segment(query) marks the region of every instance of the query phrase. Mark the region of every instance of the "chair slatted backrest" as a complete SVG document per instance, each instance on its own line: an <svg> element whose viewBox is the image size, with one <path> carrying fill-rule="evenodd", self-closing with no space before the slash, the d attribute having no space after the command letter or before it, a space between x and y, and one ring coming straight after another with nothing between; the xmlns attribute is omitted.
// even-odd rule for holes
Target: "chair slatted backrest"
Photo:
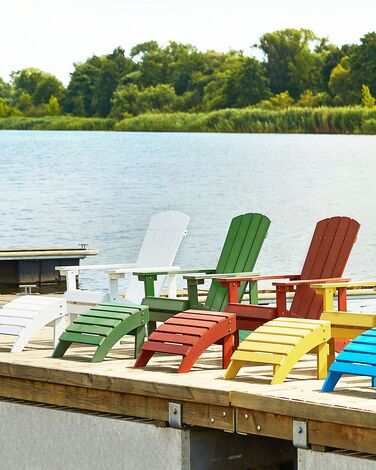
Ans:
<svg viewBox="0 0 376 470"><path fill-rule="evenodd" d="M270 222L269 218L264 215L257 213L248 213L234 218L231 222L223 248L215 272L219 274L224 273L251 272L254 267L263 243L266 237ZM228 302L227 289L221 287L217 281L213 280L206 300L205 305L208 309L216 311L223 311ZM239 288L239 302L243 296L246 287L246 283Z"/></svg>
<svg viewBox="0 0 376 470"><path fill-rule="evenodd" d="M313 279L320 279L341 277L356 239L360 226L359 222L347 217L332 217L318 222L307 255L301 274L300 280ZM319 319L323 309L322 296L316 293L308 286L299 286L296 290L290 310L292 314L302 318L306 318Z"/></svg>
<svg viewBox="0 0 376 470"><path fill-rule="evenodd" d="M187 227L190 219L188 215L178 211L165 211L152 216L135 264L135 269L140 268L164 267L172 265L179 247L183 238L187 232ZM140 304L144 296L144 288L143 283L138 280L136 276L132 276L126 292L127 299ZM155 292L158 296L165 280L164 276L159 276L155 284Z"/></svg>

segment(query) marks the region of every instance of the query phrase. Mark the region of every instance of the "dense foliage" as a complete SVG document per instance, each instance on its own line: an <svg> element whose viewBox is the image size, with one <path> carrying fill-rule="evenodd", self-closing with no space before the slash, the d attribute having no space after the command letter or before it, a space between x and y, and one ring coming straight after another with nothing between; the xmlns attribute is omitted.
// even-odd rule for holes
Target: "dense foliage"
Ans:
<svg viewBox="0 0 376 470"><path fill-rule="evenodd" d="M0 117L7 118L7 122L16 122L18 117L69 116L64 122L74 122L74 117L89 118L95 117L102 127L100 118L108 118L108 122L120 121L119 128L125 129L133 126L138 115L146 115L145 122L150 122L150 114L171 113L159 118L168 122L172 113L176 113L178 123L173 127L184 126L186 121L194 122L185 113L195 114L199 120L205 112L209 121L213 111L235 108L246 108L239 115L259 115L260 111L279 111L294 108L294 113L298 113L298 108L308 108L351 106L375 108L376 84L376 32L367 33L358 44L338 47L308 30L287 29L264 34L257 45L253 46L254 56L247 55L242 51L230 51L226 53L211 51L201 52L191 45L171 42L164 48L154 40L133 46L128 56L120 46L108 55L90 57L84 62L75 64L67 88L52 74L33 68L13 72L9 84L0 78ZM221 116L236 115L224 110Z"/></svg>

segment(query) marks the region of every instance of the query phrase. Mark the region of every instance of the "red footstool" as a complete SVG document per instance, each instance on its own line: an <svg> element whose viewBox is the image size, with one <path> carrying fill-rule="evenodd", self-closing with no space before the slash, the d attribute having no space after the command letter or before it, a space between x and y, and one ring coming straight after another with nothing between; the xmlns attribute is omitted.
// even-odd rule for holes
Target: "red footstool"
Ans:
<svg viewBox="0 0 376 470"><path fill-rule="evenodd" d="M204 311L200 310L188 310L175 315L157 328L149 337L142 347L141 352L134 366L137 368L146 366L153 354L157 352L183 356L178 372L189 372L193 365L202 353L211 345L215 343L222 344L223 348L222 361L222 367L227 368L234 349L236 326L236 316L232 313Z"/></svg>

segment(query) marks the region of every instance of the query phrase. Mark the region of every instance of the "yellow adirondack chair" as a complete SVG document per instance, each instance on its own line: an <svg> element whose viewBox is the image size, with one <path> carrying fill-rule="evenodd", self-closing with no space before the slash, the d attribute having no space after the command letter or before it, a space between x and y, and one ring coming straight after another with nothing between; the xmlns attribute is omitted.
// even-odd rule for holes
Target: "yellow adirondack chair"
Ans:
<svg viewBox="0 0 376 470"><path fill-rule="evenodd" d="M334 311L334 298L336 291L339 291L339 301L343 307L346 303L346 288L351 287L376 287L376 281L368 282L358 282L319 284L312 284L311 286L317 294L323 295L323 303L324 311L321 315L320 320L316 320L281 318L267 322L248 336L231 357L231 362L223 378L228 379L235 377L241 367L249 363L261 363L273 365L273 375L272 384L279 384L283 382L290 371L303 356L309 352L315 352L317 356L317 378L324 379L327 375L328 369L335 357L335 339L352 339L367 330L376 326L376 314L357 313L341 311Z"/></svg>

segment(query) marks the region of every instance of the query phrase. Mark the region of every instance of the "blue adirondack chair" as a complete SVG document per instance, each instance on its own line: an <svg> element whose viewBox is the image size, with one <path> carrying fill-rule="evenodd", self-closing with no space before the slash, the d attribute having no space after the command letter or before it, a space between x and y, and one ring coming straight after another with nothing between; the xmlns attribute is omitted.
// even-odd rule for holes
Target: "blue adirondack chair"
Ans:
<svg viewBox="0 0 376 470"><path fill-rule="evenodd" d="M329 368L329 373L322 388L323 392L333 391L337 383L343 374L359 375L364 376L371 376L372 386L376 388L376 328L372 328L358 336L350 343L343 350Z"/></svg>

